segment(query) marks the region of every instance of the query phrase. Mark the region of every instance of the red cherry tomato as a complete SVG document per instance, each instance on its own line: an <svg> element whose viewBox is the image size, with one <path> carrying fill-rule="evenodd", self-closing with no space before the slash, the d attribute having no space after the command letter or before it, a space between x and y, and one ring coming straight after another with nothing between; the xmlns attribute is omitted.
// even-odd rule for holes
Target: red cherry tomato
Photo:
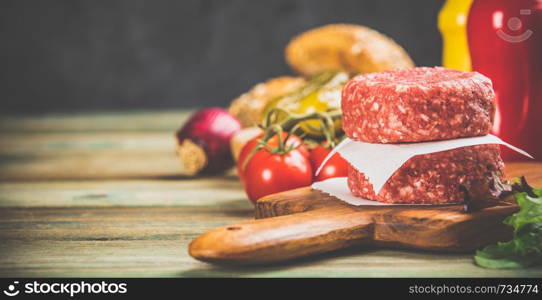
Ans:
<svg viewBox="0 0 542 300"><path fill-rule="evenodd" d="M318 175L314 177L314 181L321 181L329 178L340 177L346 177L348 173L348 164L337 152L328 160ZM331 151L331 149L318 145L311 152L309 157L314 173L316 172L324 160Z"/></svg>
<svg viewBox="0 0 542 300"><path fill-rule="evenodd" d="M237 171L240 178L244 183L244 175L242 169L243 163L247 157L258 144L259 139L264 135L259 135L259 136L249 141L242 149L239 155L237 166ZM295 135L290 135L286 143L286 146L294 145L299 152L304 156L308 158L310 154L307 148L301 139ZM279 143L277 134L275 135L267 141L267 149L271 149L271 147L277 147ZM284 140L287 136L287 132L282 134Z"/></svg>
<svg viewBox="0 0 542 300"><path fill-rule="evenodd" d="M257 199L267 195L309 185L312 183L312 168L309 160L298 150L292 150L284 154L273 154L265 149L260 149L248 162L244 171L244 180L245 190L250 200L255 203Z"/></svg>

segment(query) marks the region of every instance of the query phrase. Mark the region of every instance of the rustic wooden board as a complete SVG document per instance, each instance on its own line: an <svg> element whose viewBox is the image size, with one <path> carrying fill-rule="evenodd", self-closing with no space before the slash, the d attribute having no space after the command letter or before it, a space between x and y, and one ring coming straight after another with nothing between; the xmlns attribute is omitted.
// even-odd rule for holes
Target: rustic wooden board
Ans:
<svg viewBox="0 0 542 300"><path fill-rule="evenodd" d="M469 213L464 212L463 205L430 206L416 205L384 206L352 206L324 193L307 187L268 196L258 200L256 207L256 220L226 226L209 231L193 241L190 246L190 254L197 259L218 264L258 264L276 262L333 251L357 245L394 247L438 251L473 251L488 244L507 240L512 237L511 228L501 223L506 217L517 211L517 207L506 203ZM535 171L525 167L523 175L538 175Z"/></svg>
<svg viewBox="0 0 542 300"><path fill-rule="evenodd" d="M172 133L182 122L187 112L161 112L61 114L41 116L0 116L0 240L0 276L5 277L88 277L148 277L163 276L188 277L438 277L542 277L542 267L519 270L493 270L476 267L472 262L472 254L442 253L366 248L347 250L310 259L296 260L288 263L244 268L211 265L195 260L188 255L188 244L195 237L214 228L253 219L254 208L246 198L239 182L233 176L191 179L179 176L178 165L170 147ZM538 186L542 186L542 164L515 164L509 164L511 170L520 175L527 168L537 170ZM534 184L535 179L532 175L527 178ZM98 162L84 164L84 160Z"/></svg>
<svg viewBox="0 0 542 300"><path fill-rule="evenodd" d="M308 187L264 197L258 205L257 212L260 217L274 215L278 211L282 216L267 218L225 226L208 232L194 240L190 246L190 255L201 260L216 263L241 264L254 264L284 261L295 258L323 253L356 245L379 246L451 252L456 251L472 251L490 243L510 239L512 230L501 222L518 209L513 205L495 206L471 213L464 213L462 205L442 206L357 206L343 205L337 198L330 198L324 194ZM317 202L317 206L311 206L312 202Z"/></svg>

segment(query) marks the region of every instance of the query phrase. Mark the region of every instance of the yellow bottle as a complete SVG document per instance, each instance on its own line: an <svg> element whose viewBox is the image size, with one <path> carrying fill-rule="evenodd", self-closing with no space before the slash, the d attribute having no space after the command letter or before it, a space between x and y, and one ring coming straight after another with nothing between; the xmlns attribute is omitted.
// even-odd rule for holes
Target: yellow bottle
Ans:
<svg viewBox="0 0 542 300"><path fill-rule="evenodd" d="M471 62L469 52L466 29L468 13L473 0L447 0L440 12L438 18L438 26L443 38L443 66L449 68L465 71L471 71Z"/></svg>

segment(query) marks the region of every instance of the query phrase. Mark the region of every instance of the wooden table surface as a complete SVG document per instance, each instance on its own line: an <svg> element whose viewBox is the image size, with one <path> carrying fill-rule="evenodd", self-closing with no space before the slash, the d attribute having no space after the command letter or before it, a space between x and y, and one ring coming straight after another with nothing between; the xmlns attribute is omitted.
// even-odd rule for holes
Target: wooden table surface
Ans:
<svg viewBox="0 0 542 300"><path fill-rule="evenodd" d="M474 266L471 254L450 254L382 249L352 249L314 258L300 260L279 265L254 267L218 267L194 260L187 254L187 245L194 237L216 227L253 218L253 207L247 200L237 177L232 175L193 179L180 176L180 168L175 156L173 133L186 117L187 111L68 114L37 116L4 116L0 118L0 251L0 277L52 277L56 276L81 277L154 277L158 276L201 277L213 276L226 277L244 276L249 277L441 277L487 276L491 277L542 276L542 267L519 270L490 270ZM527 179L534 185L542 186L542 163L509 163L508 167L510 176L520 175L526 167L536 171L537 175Z"/></svg>

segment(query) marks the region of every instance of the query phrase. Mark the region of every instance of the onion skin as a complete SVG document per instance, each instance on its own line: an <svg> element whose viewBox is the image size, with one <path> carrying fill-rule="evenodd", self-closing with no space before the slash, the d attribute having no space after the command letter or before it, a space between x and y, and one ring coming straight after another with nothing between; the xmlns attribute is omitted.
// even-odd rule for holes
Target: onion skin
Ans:
<svg viewBox="0 0 542 300"><path fill-rule="evenodd" d="M219 173L224 171L233 166L233 163L230 146L230 140L233 135L241 129L241 123L225 109L214 107L199 110L191 116L181 128L177 132L178 151L182 150L184 140L189 140L202 148L206 156L206 164L190 172L194 175L201 173ZM182 164L187 164L190 162L182 161L190 158L179 156Z"/></svg>

